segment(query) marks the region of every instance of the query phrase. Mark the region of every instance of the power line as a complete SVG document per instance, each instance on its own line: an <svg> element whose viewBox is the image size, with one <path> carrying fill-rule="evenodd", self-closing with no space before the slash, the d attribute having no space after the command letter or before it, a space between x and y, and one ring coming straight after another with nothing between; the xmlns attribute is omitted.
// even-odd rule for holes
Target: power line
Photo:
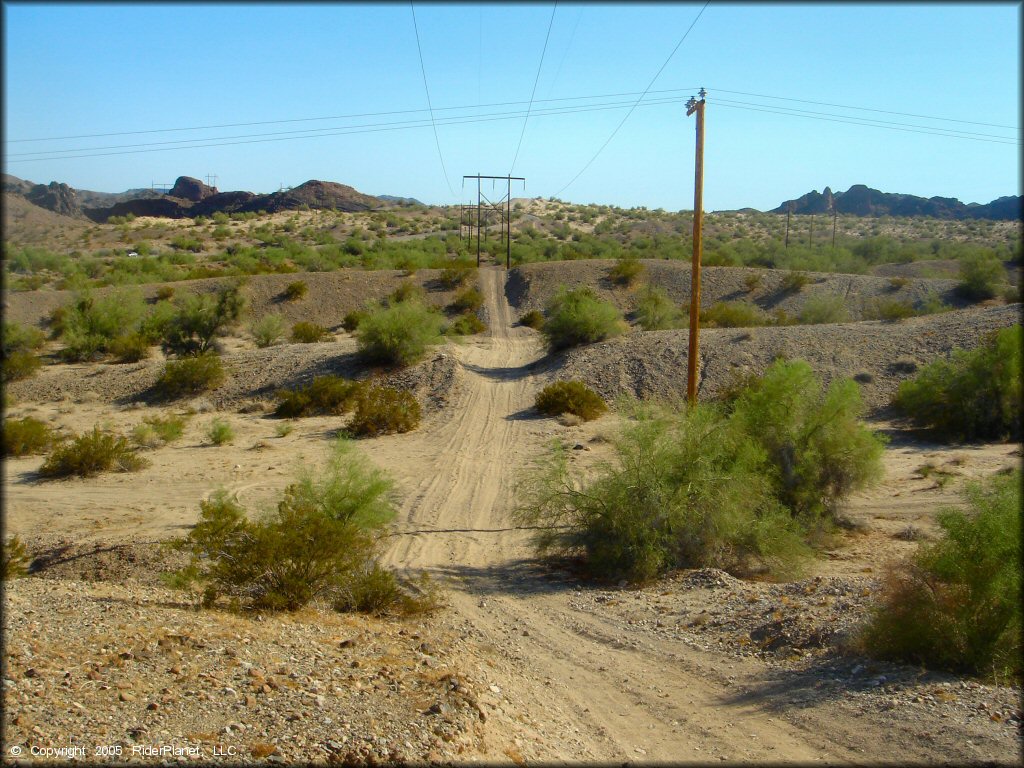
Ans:
<svg viewBox="0 0 1024 768"><path fill-rule="evenodd" d="M453 198L456 196L448 178L440 145L430 97L428 84L425 69L413 2L410 0L410 4L416 37L417 46L423 79L434 136L439 158L446 183Z"/></svg>
<svg viewBox="0 0 1024 768"><path fill-rule="evenodd" d="M1019 130L1019 127L982 122L972 121L943 117L939 117L856 106L845 105L801 99L727 90L727 89L714 88L715 92L726 93L806 103L811 104L874 112L927 119L962 123L1015 130Z"/></svg>
<svg viewBox="0 0 1024 768"><path fill-rule="evenodd" d="M557 0L553 4L552 11L536 75L531 94L529 103L514 157L509 173L510 176L514 170L522 144L533 103L543 64L557 7Z"/></svg>
<svg viewBox="0 0 1024 768"><path fill-rule="evenodd" d="M553 91L554 87L557 83L566 59L574 41L575 35L584 9L581 5L577 14L576 19L565 50L560 61L548 92L549 97Z"/></svg>
<svg viewBox="0 0 1024 768"><path fill-rule="evenodd" d="M198 139L189 141L208 141L212 143L199 144L193 143L188 146L154 147L88 154L7 159L9 162L35 162L51 160L61 160L201 148L250 144L355 134L379 132L429 127L431 123L425 120L375 124L368 126L357 126L310 135L293 135L233 141L225 141ZM633 101L575 107L553 108L534 112L533 117L552 116L618 109L638 106ZM443 125L455 125L518 119L526 113L521 111L463 118L441 118L438 122ZM683 103L682 97L644 101L640 106L654 106Z"/></svg>
<svg viewBox="0 0 1024 768"><path fill-rule="evenodd" d="M555 196L559 195L579 178L597 158L618 132L654 83L668 64L711 2L707 0L691 24L640 96L637 101L612 132L608 139L601 146L594 155L572 179L557 192Z"/></svg>

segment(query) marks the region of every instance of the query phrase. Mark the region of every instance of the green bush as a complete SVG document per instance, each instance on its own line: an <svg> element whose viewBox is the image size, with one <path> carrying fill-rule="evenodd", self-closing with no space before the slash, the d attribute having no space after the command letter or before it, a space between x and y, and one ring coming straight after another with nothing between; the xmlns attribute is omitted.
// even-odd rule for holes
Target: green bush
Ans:
<svg viewBox="0 0 1024 768"><path fill-rule="evenodd" d="M375 564L380 530L394 517L395 509L390 500L392 481L340 440L326 470L318 476L308 473L287 488L275 511L253 522L236 500L221 491L202 503L198 524L180 544L191 552L191 564L178 573L179 583L198 581L204 588L204 603L211 606L219 596L233 597L255 608L295 610L320 597L339 601Z"/></svg>
<svg viewBox="0 0 1024 768"><path fill-rule="evenodd" d="M767 454L769 466L767 470L777 498L796 515L810 519L825 515L834 517L841 501L851 493L873 483L881 474L881 457L885 443L861 423L862 404L857 384L850 379L834 380L826 390L807 362L778 360L738 397L733 406L732 420Z"/></svg>
<svg viewBox="0 0 1024 768"><path fill-rule="evenodd" d="M234 430L230 423L222 419L214 419L208 427L207 434L213 444L219 446L233 442L235 435Z"/></svg>
<svg viewBox="0 0 1024 768"><path fill-rule="evenodd" d="M373 311L361 321L356 332L358 353L366 362L405 366L416 362L424 356L429 345L440 343L444 320L440 315L417 301L403 301L391 306Z"/></svg>
<svg viewBox="0 0 1024 768"><path fill-rule="evenodd" d="M998 682L1022 677L1021 646L1021 542L1022 520L1021 473L1019 469L992 478L985 485L975 484L968 487L969 512L950 508L940 511L938 520L944 534L937 542L921 545L913 559L890 568L883 592L860 639L865 650L874 656L960 672L991 676Z"/></svg>
<svg viewBox="0 0 1024 768"><path fill-rule="evenodd" d="M401 283L397 287L388 298L388 303L391 305L412 301L418 302L423 300L424 292L422 288L410 280L406 280Z"/></svg>
<svg viewBox="0 0 1024 768"><path fill-rule="evenodd" d="M447 333L451 335L473 335L487 330L487 325L473 312L467 311L455 319L448 327Z"/></svg>
<svg viewBox="0 0 1024 768"><path fill-rule="evenodd" d="M353 333L358 329L359 325L370 313L364 310L353 310L346 313L342 321L342 326L348 333Z"/></svg>
<svg viewBox="0 0 1024 768"><path fill-rule="evenodd" d="M3 455L17 457L45 452L54 441L55 437L53 431L46 423L31 417L27 417L20 419L7 419L3 420L2 435Z"/></svg>
<svg viewBox="0 0 1024 768"><path fill-rule="evenodd" d="M251 326L251 330L257 347L264 348L274 345L283 337L285 330L285 322L284 318L281 314L273 313L265 315Z"/></svg>
<svg viewBox="0 0 1024 768"><path fill-rule="evenodd" d="M224 382L226 375L220 358L210 352L195 356L167 362L164 371L155 384L155 392L165 400L197 395L216 388Z"/></svg>
<svg viewBox="0 0 1024 768"><path fill-rule="evenodd" d="M108 350L119 363L134 363L149 357L150 344L147 338L141 333L132 333L113 339L108 346Z"/></svg>
<svg viewBox="0 0 1024 768"><path fill-rule="evenodd" d="M880 297L869 301L865 304L863 315L866 320L881 320L891 322L897 321L915 316L917 312L911 302L903 301L893 298Z"/></svg>
<svg viewBox="0 0 1024 768"><path fill-rule="evenodd" d="M641 327L646 331L678 328L688 325L688 320L679 307L672 302L663 288L657 287L648 287L639 297L635 315Z"/></svg>
<svg viewBox="0 0 1024 768"><path fill-rule="evenodd" d="M305 297L308 292L308 284L304 281L295 281L287 285L283 293L284 299L288 301L296 301Z"/></svg>
<svg viewBox="0 0 1024 768"><path fill-rule="evenodd" d="M383 386L370 385L359 388L355 395L354 414L347 428L353 435L370 437L385 434L410 432L419 425L421 417L421 408L419 403L411 392Z"/></svg>
<svg viewBox="0 0 1024 768"><path fill-rule="evenodd" d="M956 291L966 298L974 300L983 300L995 297L1000 293L1006 281L1006 273L1002 263L998 257L991 253L974 252L966 255L960 260L960 280Z"/></svg>
<svg viewBox="0 0 1024 768"><path fill-rule="evenodd" d="M572 413L585 421L589 421L597 418L607 411L607 404L599 395L580 381L559 381L546 386L537 394L535 402L536 408L545 415L556 416L566 413Z"/></svg>
<svg viewBox="0 0 1024 768"><path fill-rule="evenodd" d="M334 375L327 375L314 378L307 386L294 390L281 390L276 394L279 402L274 415L281 418L292 418L316 415L339 415L350 412L354 408L357 394L364 385L360 382L350 381Z"/></svg>
<svg viewBox="0 0 1024 768"><path fill-rule="evenodd" d="M175 291L174 286L162 286L157 289L156 294L155 294L157 301L166 301L174 297Z"/></svg>
<svg viewBox="0 0 1024 768"><path fill-rule="evenodd" d="M700 311L700 320L702 324L711 327L721 327L725 328L762 326L770 324L771 320L767 314L757 306L751 303L742 301L735 301L731 302L717 302L706 309Z"/></svg>
<svg viewBox="0 0 1024 768"><path fill-rule="evenodd" d="M42 361L35 355L30 352L22 350L18 350L5 355L0 366L0 378L4 383L26 379L34 375L42 365Z"/></svg>
<svg viewBox="0 0 1024 768"><path fill-rule="evenodd" d="M932 430L940 437L951 440L994 439L1021 439L1021 358L1022 330L1019 324L989 335L977 349L970 351L955 349L948 360L939 360L920 370L916 377L901 384L893 401L895 407L913 419L918 425Z"/></svg>
<svg viewBox="0 0 1024 768"><path fill-rule="evenodd" d="M544 314L540 310L533 309L523 314L520 318L520 324L524 326L529 327L535 330L539 330L543 327L545 320Z"/></svg>
<svg viewBox="0 0 1024 768"><path fill-rule="evenodd" d="M87 477L106 471L116 470L124 472L135 471L148 466L148 462L136 454L131 448L126 438L110 434L95 428L91 432L85 433L59 445L51 452L40 469L40 474L46 477L62 477L72 475Z"/></svg>
<svg viewBox="0 0 1024 768"><path fill-rule="evenodd" d="M476 276L478 271L476 267L468 264L456 264L442 270L438 278L438 281L442 287L448 290L453 290L460 287L468 285Z"/></svg>
<svg viewBox="0 0 1024 768"><path fill-rule="evenodd" d="M16 536L12 536L4 542L2 553L2 572L4 580L21 577L27 575L32 559L22 541Z"/></svg>
<svg viewBox="0 0 1024 768"><path fill-rule="evenodd" d="M845 323L851 318L842 296L832 294L830 295L820 295L809 297L805 302L799 313L799 323L806 324Z"/></svg>
<svg viewBox="0 0 1024 768"><path fill-rule="evenodd" d="M545 313L547 318L541 331L545 337L550 351L556 351L581 344L597 342L622 333L627 327L618 309L608 302L598 299L591 289L585 287L569 291L562 288L548 305Z"/></svg>
<svg viewBox="0 0 1024 768"><path fill-rule="evenodd" d="M644 266L638 259L630 257L623 257L616 260L616 263L609 269L608 276L609 280L616 285L627 286L631 286L639 282L646 270Z"/></svg>
<svg viewBox="0 0 1024 768"><path fill-rule="evenodd" d="M181 355L203 354L212 349L214 337L223 330L239 320L244 307L244 298L241 294L239 285L221 289L216 295L188 295L179 305L174 316L169 320L164 330L163 347L166 352Z"/></svg>
<svg viewBox="0 0 1024 768"><path fill-rule="evenodd" d="M806 549L796 522L773 498L770 485L760 470L760 453L712 407L702 405L692 409L669 410L647 405L614 441L615 459L600 468L596 478L587 484L571 477L565 450L557 446L549 456L538 460L516 489L520 503L513 516L520 525L538 526L534 541L540 551L584 556L587 569L597 577L645 582L674 568L711 566L741 573L767 570L775 574L793 573Z"/></svg>
<svg viewBox="0 0 1024 768"><path fill-rule="evenodd" d="M468 312L476 312L483 304L483 295L477 288L469 288L456 295L453 301L449 306L449 310L456 314Z"/></svg>
<svg viewBox="0 0 1024 768"><path fill-rule="evenodd" d="M64 347L61 352L63 359L71 361L90 360L109 351L112 340L138 331L147 313L142 293L136 290L118 290L99 298L86 294L81 295L59 315L57 324Z"/></svg>
<svg viewBox="0 0 1024 768"><path fill-rule="evenodd" d="M782 291L787 293L798 292L802 290L806 285L810 283L810 276L803 272L795 271L788 271L782 279L781 286Z"/></svg>
<svg viewBox="0 0 1024 768"><path fill-rule="evenodd" d="M5 320L2 324L2 351L4 358L15 352L39 350L45 343L45 334L37 328Z"/></svg>
<svg viewBox="0 0 1024 768"><path fill-rule="evenodd" d="M747 292L752 293L759 289L762 284L762 275L759 273L749 273L744 276L744 285Z"/></svg>
<svg viewBox="0 0 1024 768"><path fill-rule="evenodd" d="M329 335L329 331L324 327L314 323L306 321L301 321L293 325L291 333L291 341L297 343L317 343L323 341Z"/></svg>

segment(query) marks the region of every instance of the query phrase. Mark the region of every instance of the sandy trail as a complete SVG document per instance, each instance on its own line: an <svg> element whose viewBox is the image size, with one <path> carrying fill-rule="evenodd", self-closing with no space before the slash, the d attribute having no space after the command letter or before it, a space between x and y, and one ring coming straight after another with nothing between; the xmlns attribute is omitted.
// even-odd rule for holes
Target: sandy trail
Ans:
<svg viewBox="0 0 1024 768"><path fill-rule="evenodd" d="M580 587L537 570L529 560L528 533L514 528L510 516L516 472L544 445L544 431L532 426L529 410L539 385L527 366L541 355L534 335L516 326L504 293L504 271L486 268L480 273L491 333L479 343L455 349L464 378L451 420L432 429L381 441L374 459L394 471L408 492L396 538L384 561L395 568L425 569L448 579L453 607L470 621L483 642L493 646L506 661L487 671L503 697L523 703L542 723L526 718L510 723L521 733L524 749L547 759L592 760L792 760L880 758L893 755L885 737L868 740L841 727L789 721L770 699L743 695L765 669L634 631L629 626L573 608L573 596Z"/></svg>

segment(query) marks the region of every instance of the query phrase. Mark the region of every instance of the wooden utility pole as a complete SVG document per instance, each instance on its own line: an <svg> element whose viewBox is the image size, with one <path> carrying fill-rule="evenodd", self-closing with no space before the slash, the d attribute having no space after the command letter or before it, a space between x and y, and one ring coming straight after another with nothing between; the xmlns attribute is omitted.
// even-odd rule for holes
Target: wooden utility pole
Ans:
<svg viewBox="0 0 1024 768"><path fill-rule="evenodd" d="M787 207L786 231L785 236L785 242L784 247L788 248L789 233L790 225L790 217L792 209L792 203L790 202Z"/></svg>
<svg viewBox="0 0 1024 768"><path fill-rule="evenodd" d="M699 92L700 100L691 97L687 104L687 117L696 112L695 184L694 196L693 248L689 334L687 382L687 397L690 408L695 406L697 401L697 384L699 341L700 276L702 252L702 211L704 120L706 91L702 87Z"/></svg>

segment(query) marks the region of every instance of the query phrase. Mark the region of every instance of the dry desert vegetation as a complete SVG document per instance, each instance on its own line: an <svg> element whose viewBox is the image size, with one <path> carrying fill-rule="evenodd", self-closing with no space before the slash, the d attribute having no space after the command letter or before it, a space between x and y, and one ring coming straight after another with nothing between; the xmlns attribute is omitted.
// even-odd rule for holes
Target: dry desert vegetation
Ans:
<svg viewBox="0 0 1024 768"><path fill-rule="evenodd" d="M516 202L513 270L504 269L504 248L493 233L480 266L445 210L408 206L363 215L310 211L202 222L140 219L97 225L8 205L5 306L4 371L4 538L4 759L17 747L24 761L379 762L695 762L1016 763L1021 757L1020 665L1019 605L999 624L988 657L967 641L964 659L915 661L865 637L916 553L947 540L946 508L970 509L964 494L1002 482L1020 467L1019 419L993 438L923 430L892 402L932 364L993 343L1019 324L1019 224L844 219L846 268L826 269L828 249L746 250L777 236L779 217L739 213L710 216L711 257L703 277L699 396L705 435L697 440L685 408L689 272L682 214L525 200ZM864 466L845 465L806 493L761 472L772 457L731 448L744 413L752 439L769 439L756 404L771 371L799 374L798 360L834 395L816 431L857 440ZM572 381L600 403L593 412L538 411L537 395L551 384ZM590 302L609 320L589 337L559 336L558 313ZM691 497L647 469L647 457L665 455L668 475L677 470L692 441ZM1020 572L984 594L974 624L995 604L1015 603ZM342 561L348 572L305 592L317 567ZM964 263L986 272L985 292L971 291ZM636 481L613 473L624 455L635 460ZM684 515L670 525L641 513L662 508ZM714 449L719 460L717 481L698 471ZM807 466L833 468L829 444ZM110 463L84 461L88 440ZM13 424L28 433L16 451Z"/></svg>

